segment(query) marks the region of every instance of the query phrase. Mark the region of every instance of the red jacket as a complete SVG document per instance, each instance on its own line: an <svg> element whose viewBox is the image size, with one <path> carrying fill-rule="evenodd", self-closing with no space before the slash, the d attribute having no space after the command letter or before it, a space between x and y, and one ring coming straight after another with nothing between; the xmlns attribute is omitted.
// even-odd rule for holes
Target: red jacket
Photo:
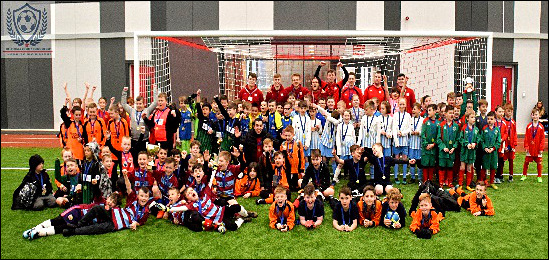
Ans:
<svg viewBox="0 0 549 260"><path fill-rule="evenodd" d="M378 108L382 101L384 101L386 96L385 95L385 91L383 86L380 86L380 88L378 88L374 85L371 85L367 87L364 93L364 101L370 100L371 99L375 97L377 97L379 101L378 102Z"/></svg>
<svg viewBox="0 0 549 260"><path fill-rule="evenodd" d="M507 120L509 119L504 118L505 121L507 125L507 137L505 140L505 146L510 148L513 149L517 146L517 139L516 124L515 120L511 119Z"/></svg>
<svg viewBox="0 0 549 260"><path fill-rule="evenodd" d="M542 124L538 122L537 128L533 126L533 123L529 123L526 128L524 144L524 149L528 152L530 156L538 156L544 149L545 143L545 139L544 128ZM535 132L535 137L534 135Z"/></svg>
<svg viewBox="0 0 549 260"><path fill-rule="evenodd" d="M502 119L501 121L496 120L495 125L500 128L501 138L502 143L500 144L500 148L498 152L498 154L499 152L502 156L505 148L503 144L505 143L505 147L507 145L506 142L506 141L508 137L508 133L506 121Z"/></svg>
<svg viewBox="0 0 549 260"><path fill-rule="evenodd" d="M289 94L292 93L295 95L296 99L298 99L303 100L305 95L309 94L310 90L306 88L301 85L299 85L297 89L292 85L285 88L284 91L285 100L287 100Z"/></svg>
<svg viewBox="0 0 549 260"><path fill-rule="evenodd" d="M260 103L264 100L264 97L262 92L257 86L252 90L249 89L249 88L247 84L245 87L241 89L238 95L238 99L242 100L243 101L247 101L252 103L256 103L259 107Z"/></svg>
<svg viewBox="0 0 549 260"><path fill-rule="evenodd" d="M284 94L284 90L285 88L281 85L279 89L280 90L276 90L273 84L271 87L269 91L267 92L265 100L267 101L272 100L270 99L276 100L277 103L281 103L285 102L287 98L286 97Z"/></svg>
<svg viewBox="0 0 549 260"><path fill-rule="evenodd" d="M354 95L358 94L359 96L360 104L362 104L364 100L363 101L363 97L362 90L357 86L352 87L354 88L350 88L348 84L341 90L341 94L339 96L335 95L338 97L337 100L341 100L345 101L346 105L347 110L348 109L352 107L352 95Z"/></svg>
<svg viewBox="0 0 549 260"><path fill-rule="evenodd" d="M404 98L405 98L407 102L407 106L406 111L407 112L411 114L413 105L416 101L415 94L414 90L408 87L406 87L406 92ZM398 91L401 92L401 88L397 86ZM402 95L399 97L403 97Z"/></svg>
<svg viewBox="0 0 549 260"><path fill-rule="evenodd" d="M313 91L311 90L312 99L311 102L317 104L319 99L324 97L324 92L323 94L319 88L317 91Z"/></svg>

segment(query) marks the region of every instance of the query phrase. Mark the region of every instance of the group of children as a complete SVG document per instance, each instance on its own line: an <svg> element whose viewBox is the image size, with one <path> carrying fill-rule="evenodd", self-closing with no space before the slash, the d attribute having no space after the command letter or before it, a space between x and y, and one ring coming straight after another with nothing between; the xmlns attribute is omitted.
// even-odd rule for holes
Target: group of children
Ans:
<svg viewBox="0 0 549 260"><path fill-rule="evenodd" d="M434 181L434 173L438 171L438 185L451 187L460 205L472 211L480 205L483 214L490 215L491 202L485 198L485 187L501 183L504 159L509 161L511 180L517 138L512 105L499 106L487 114L488 103L484 100L478 101L479 115L475 111L476 99L469 83L464 94L448 93L447 104L432 105L430 96L424 96L419 103L409 104L414 92L405 86L405 75L399 74L399 86L388 95L387 86L370 86L381 95L367 100L358 87L353 86L357 76L344 70L346 78L336 83L334 71L328 71L327 83L319 79L318 72L311 87L311 93L300 85L300 74L292 75L293 85L285 89L280 84L280 75L275 75L275 82L268 94L272 99L264 101L261 91L247 85L243 100L229 101L226 96L216 96L211 104L201 97L200 90L188 97L179 97L180 109L167 104L167 95L154 89L155 101L146 109L143 97L126 100L127 87L122 90L122 103L114 104L114 97L106 113L106 98L100 98L97 106L92 99L75 99L71 101L67 91L66 105L60 110L63 123L59 136L63 146L63 163L56 162L55 180L58 190L53 194L48 175L34 158L28 175L14 194L14 208L40 209L58 205L69 209L59 216L24 232L24 237L31 239L57 233L66 235L103 233L145 224L149 212L195 231L206 230L234 230L258 215L244 209L234 198L260 197L256 204L271 204L269 215L271 228L288 232L297 222L308 228L318 227L322 223L324 213L323 202L327 201L333 210L333 227L341 231L351 231L359 225L370 227L380 225L395 228L405 227L405 212L400 191L392 186L420 180L422 184ZM527 153L522 180L526 178L528 163L534 160L538 166L538 181L541 182L541 155L545 138L543 126L538 122L540 110L534 109L526 133L525 146ZM411 230L420 237L428 237L438 231L440 212L431 213L430 195L419 197L419 210L414 209ZM335 199L334 187L342 174L349 180ZM147 144L158 144L156 153L147 152ZM125 208L120 208L120 200L127 195ZM398 179L399 164L403 164L402 179ZM291 203L291 192L298 191L298 197ZM251 73L248 83L252 85L257 77ZM473 182L473 165L477 172L477 183ZM376 73L375 84L380 84L381 73ZM463 198L463 188L473 192ZM376 198L387 195L383 203ZM296 222L295 207L300 215Z"/></svg>

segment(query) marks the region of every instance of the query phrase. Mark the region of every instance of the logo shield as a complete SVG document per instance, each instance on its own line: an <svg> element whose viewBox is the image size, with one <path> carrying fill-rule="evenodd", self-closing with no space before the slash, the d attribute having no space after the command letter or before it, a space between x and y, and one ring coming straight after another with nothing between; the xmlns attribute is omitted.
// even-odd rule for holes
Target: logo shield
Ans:
<svg viewBox="0 0 549 260"><path fill-rule="evenodd" d="M13 20L17 34L25 41L28 43L33 37L37 33L41 23L42 13L41 11L37 9L27 3L19 8L13 11Z"/></svg>

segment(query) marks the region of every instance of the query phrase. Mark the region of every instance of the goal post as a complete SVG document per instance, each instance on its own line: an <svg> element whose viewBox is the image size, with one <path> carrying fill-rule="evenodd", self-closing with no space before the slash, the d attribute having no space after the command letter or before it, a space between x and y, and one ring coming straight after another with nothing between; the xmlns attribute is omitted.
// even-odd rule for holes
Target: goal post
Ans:
<svg viewBox="0 0 549 260"><path fill-rule="evenodd" d="M279 73L288 78L296 71L303 75L303 86L310 87L310 81L319 61L327 61L332 69L339 60L350 70L357 74L357 86L363 88L371 83L372 73L378 69L388 76L389 87L396 85L396 77L400 72L409 76L408 85L415 90L418 99L427 94L432 95L437 102L446 101L445 94L451 91L462 91L466 77L473 77L477 98L491 99L492 57L493 36L490 32L404 31L385 31L283 30L271 31L176 31L134 32L134 58L132 78L132 89L134 97L139 95L144 96L147 104L151 102L152 86L157 86L161 92L167 92L169 101L174 101L171 95L172 87L178 85L172 81L171 73L174 68L170 61L177 52L169 49L182 45L216 53L219 82L219 92L234 98L240 88L245 86L247 75L251 72L258 74L258 86L265 91L271 86L273 73Z"/></svg>

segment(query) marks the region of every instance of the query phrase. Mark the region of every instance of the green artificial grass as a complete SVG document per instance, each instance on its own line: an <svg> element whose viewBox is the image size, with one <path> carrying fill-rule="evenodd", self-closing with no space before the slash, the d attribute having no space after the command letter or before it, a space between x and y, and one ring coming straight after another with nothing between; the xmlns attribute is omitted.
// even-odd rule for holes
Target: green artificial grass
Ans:
<svg viewBox="0 0 549 260"><path fill-rule="evenodd" d="M65 237L58 235L28 241L22 238L22 232L62 212L60 208L49 209L39 212L10 210L13 192L27 171L19 170L1 170L2 201L1 232L1 258L543 258L548 259L548 179L545 175L542 183L537 183L534 175L522 182L516 178L514 183L499 184L499 191L488 188L487 192L493 202L496 214L492 217L475 217L464 210L460 212L447 212L446 217L440 224L441 231L429 240L418 239L408 230L412 218L406 217L406 226L400 230L391 230L381 227L367 229L362 227L350 233L340 232L332 228L332 211L325 202L326 215L323 223L317 230L307 230L302 226L296 226L291 232L283 233L269 228L268 211L269 205L255 205L254 199L237 199L245 208L259 213L259 217L250 223L245 223L237 232L228 232L224 235L214 232L193 232L184 227L174 225L165 220L158 220L151 216L146 224L135 231L125 230L102 235ZM41 154L46 161L46 168L53 168L54 159L60 156L60 149L2 148L2 167L28 167L28 157L35 153ZM418 184L398 185L404 195L403 201L407 212ZM524 154L518 154L515 163L515 173L521 173ZM544 156L544 173L547 173L547 152ZM531 164L529 173L536 172L535 165ZM343 180L336 187L336 191L347 181Z"/></svg>

